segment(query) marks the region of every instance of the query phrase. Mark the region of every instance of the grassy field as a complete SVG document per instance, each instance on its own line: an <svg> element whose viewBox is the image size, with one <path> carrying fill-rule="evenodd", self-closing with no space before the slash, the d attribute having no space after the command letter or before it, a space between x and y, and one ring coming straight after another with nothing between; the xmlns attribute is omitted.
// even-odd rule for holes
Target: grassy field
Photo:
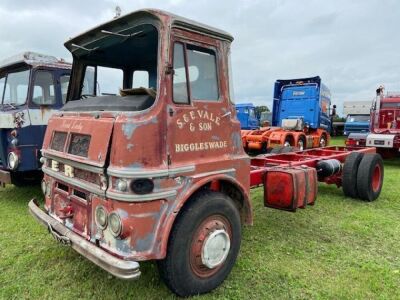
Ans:
<svg viewBox="0 0 400 300"><path fill-rule="evenodd" d="M385 162L385 181L381 197L371 204L343 197L341 190L333 186L320 185L316 206L292 213L263 208L262 202L262 189L252 190L255 219L254 226L244 228L242 245L239 259L230 276L221 287L207 295L194 298L216 299L400 299L400 159ZM27 202L33 197L41 198L40 187L17 188L9 186L0 190L0 299L171 299L175 298L159 279L155 264L151 262L141 264L142 276L137 282L127 282L113 278L69 248L57 244L38 223L27 212ZM341 144L343 139L334 139L332 143Z"/></svg>

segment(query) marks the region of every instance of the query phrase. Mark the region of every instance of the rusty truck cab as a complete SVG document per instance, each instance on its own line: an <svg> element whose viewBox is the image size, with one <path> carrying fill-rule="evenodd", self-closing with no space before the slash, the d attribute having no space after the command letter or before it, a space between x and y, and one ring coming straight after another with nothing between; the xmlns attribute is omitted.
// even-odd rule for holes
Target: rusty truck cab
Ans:
<svg viewBox="0 0 400 300"><path fill-rule="evenodd" d="M232 102L231 76L229 64L230 45L233 38L225 32L164 12L153 10L143 10L129 14L97 27L68 41L65 45L71 51L74 60L67 103L60 112L50 119L42 149L44 178L42 187L45 197L45 213L40 211L34 203L30 203L31 212L44 223L58 240L71 244L77 251L119 278L134 278L139 275L138 260L163 260L162 270L168 269L169 248L174 248L171 235L191 208L206 199L229 199L231 207L244 223L252 223L251 206L248 198L250 162L242 147L239 123L235 117L235 108ZM197 229L196 239L204 244L193 245L189 260L193 276L199 280L212 282L204 286L196 284L186 289L174 286L173 279L167 279L167 285L178 294L185 295L204 292L218 285L229 273L232 264L225 266L225 260L236 259L240 238L232 237L239 229L227 222L227 218L217 213ZM223 248L208 264L203 256L208 255L216 240L224 244ZM170 275L161 270L164 278Z"/></svg>

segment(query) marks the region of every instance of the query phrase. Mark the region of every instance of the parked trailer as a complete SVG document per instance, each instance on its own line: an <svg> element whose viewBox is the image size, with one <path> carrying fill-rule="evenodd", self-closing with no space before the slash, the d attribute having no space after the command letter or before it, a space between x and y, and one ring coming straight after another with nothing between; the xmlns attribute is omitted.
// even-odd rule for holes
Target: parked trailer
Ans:
<svg viewBox="0 0 400 300"><path fill-rule="evenodd" d="M400 92L388 92L388 94L384 96L378 96L373 103L370 118L370 133L351 133L346 141L346 145L350 146L375 147L380 154L385 158L389 158L397 156L400 151Z"/></svg>
<svg viewBox="0 0 400 300"><path fill-rule="evenodd" d="M243 144L247 152L252 153L264 153L273 148L281 146L288 147L296 147L301 150L309 148L322 147L328 145L330 136L329 133L331 125L331 121L328 114L330 103L330 91L321 81L320 76L315 77L285 80L277 80L275 84L272 118L272 127L266 127L258 129L243 135Z"/></svg>
<svg viewBox="0 0 400 300"><path fill-rule="evenodd" d="M379 196L383 178L382 162L372 149L330 148L258 157L251 160L245 153L241 144L240 127L230 95L229 49L233 38L228 33L159 10L141 10L113 20L68 41L65 46L73 53L74 61L67 102L62 111L50 118L43 146L43 179L44 211L33 199L29 204L29 210L59 242L70 246L83 256L118 278L133 279L140 277L140 261L156 260L160 274L167 286L177 295L186 296L205 293L219 286L229 274L236 261L241 242L241 224L252 224L253 219L250 186L264 185L265 194L264 201L267 206L291 211L315 202L317 190L317 180L344 186L346 194L372 201ZM122 96L100 94L93 79L89 96L81 84L87 69L98 73L100 66L121 69ZM149 85L155 89L131 89L135 70L148 70Z"/></svg>

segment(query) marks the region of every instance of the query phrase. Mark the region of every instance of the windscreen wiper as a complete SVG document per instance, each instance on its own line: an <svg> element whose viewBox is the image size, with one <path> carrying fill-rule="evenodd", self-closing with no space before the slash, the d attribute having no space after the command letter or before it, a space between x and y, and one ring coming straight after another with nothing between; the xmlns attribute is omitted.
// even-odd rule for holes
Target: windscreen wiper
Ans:
<svg viewBox="0 0 400 300"><path fill-rule="evenodd" d="M131 34L123 34L109 31L105 30L101 30L101 33L109 35L117 36L127 38L133 37L142 33L143 33L143 31L139 31Z"/></svg>
<svg viewBox="0 0 400 300"><path fill-rule="evenodd" d="M83 46L81 46L76 44L72 44L71 46L77 48L77 49L71 50L73 52L77 50L78 49L85 50L85 51L90 52L97 50L100 47L97 47L90 49Z"/></svg>

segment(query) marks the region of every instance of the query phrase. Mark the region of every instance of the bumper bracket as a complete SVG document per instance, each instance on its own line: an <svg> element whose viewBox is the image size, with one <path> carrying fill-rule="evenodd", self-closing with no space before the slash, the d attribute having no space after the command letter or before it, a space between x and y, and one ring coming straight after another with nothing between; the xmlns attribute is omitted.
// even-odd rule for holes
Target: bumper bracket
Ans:
<svg viewBox="0 0 400 300"><path fill-rule="evenodd" d="M32 199L28 205L30 213L44 226L45 226L55 239L64 245L71 246L76 251L83 256L111 274L118 278L125 279L137 279L140 275L139 263L135 261L129 261L118 258L110 254L72 231L55 219L50 216L40 208L36 200L37 199Z"/></svg>

